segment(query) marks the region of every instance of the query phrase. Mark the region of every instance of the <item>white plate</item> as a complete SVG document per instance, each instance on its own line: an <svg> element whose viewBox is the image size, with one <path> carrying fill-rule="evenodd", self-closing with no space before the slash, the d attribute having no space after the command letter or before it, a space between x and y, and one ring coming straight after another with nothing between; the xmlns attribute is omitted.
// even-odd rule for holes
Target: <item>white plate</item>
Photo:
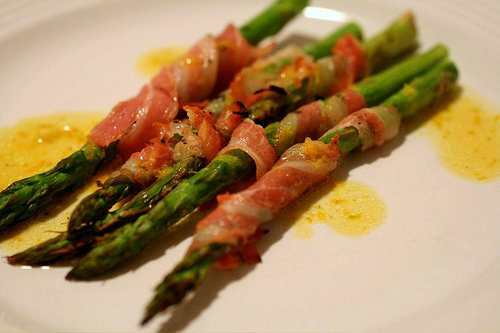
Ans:
<svg viewBox="0 0 500 333"><path fill-rule="evenodd" d="M190 228L184 228L167 244L150 249L147 254L112 277L91 283L71 283L63 280L68 268L22 270L0 261L0 331L184 331L498 331L500 327L500 228L499 183L476 184L454 178L436 162L435 154L423 137L410 134L389 156L353 157L345 166L350 178L366 183L378 191L389 205L389 216L384 226L367 236L353 240L325 230L306 242L291 237L285 224L270 224L271 233L259 241L264 263L232 272L213 272L190 301L157 318L145 328L138 325L141 315L154 287L182 256L189 242ZM133 95L144 81L134 69L135 59L146 51L168 45L189 45L207 32L218 33L230 19L239 25L266 5L268 1L135 1L129 0L55 1L3 1L0 6L0 125L9 125L24 117L64 110L108 110L117 102ZM370 36L408 8L416 12L423 50L439 41L448 45L461 71L460 83L474 88L500 106L497 84L500 72L497 59L500 52L500 4L492 1L356 1L313 1L312 6L331 8L344 14L344 19L359 21ZM319 38L340 23L302 16L285 28L278 38L282 39L295 34Z"/></svg>

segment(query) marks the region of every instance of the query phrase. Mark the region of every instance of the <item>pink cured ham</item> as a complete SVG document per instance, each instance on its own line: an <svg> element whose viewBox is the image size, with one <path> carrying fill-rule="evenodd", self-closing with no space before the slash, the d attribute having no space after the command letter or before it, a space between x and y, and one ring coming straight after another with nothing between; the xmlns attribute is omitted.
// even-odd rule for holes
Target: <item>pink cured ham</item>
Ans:
<svg viewBox="0 0 500 333"><path fill-rule="evenodd" d="M347 88L341 94L346 101L348 113L353 113L353 112L365 107L366 106L365 97L353 89Z"/></svg>
<svg viewBox="0 0 500 333"><path fill-rule="evenodd" d="M148 95L146 96L142 107L137 114L133 124L125 135L121 137L118 145L118 149L123 158L130 156L135 152L140 151L149 141L155 137L155 132L153 129L154 124L159 123L169 123L174 120L178 112L178 104L175 97L166 93L162 90L154 87L148 87Z"/></svg>
<svg viewBox="0 0 500 333"><path fill-rule="evenodd" d="M247 115L247 112L243 104L239 102L232 103L222 111L220 115L215 122L215 126L217 130L221 135L226 143L229 141L232 134L242 121L243 117Z"/></svg>
<svg viewBox="0 0 500 333"><path fill-rule="evenodd" d="M341 57L345 59L349 65L350 69L350 76L349 80L351 84L357 79L361 77L366 75L369 71L369 65L367 62L367 57L365 52L360 42L357 37L352 34L346 34L339 39L331 50L336 55Z"/></svg>
<svg viewBox="0 0 500 333"><path fill-rule="evenodd" d="M207 164L210 163L217 154L224 146L224 141L221 135L214 126L212 119L212 115L209 111L200 109L200 108L193 106L185 106L184 109L188 112L188 117L192 125L197 130L198 142L203 152Z"/></svg>
<svg viewBox="0 0 500 333"><path fill-rule="evenodd" d="M307 140L303 143L295 145L284 153L280 159L271 170L249 188L234 194L220 196L217 208L197 224L195 236L190 251L211 243L218 242L229 244L233 246L233 250L217 262L225 268L234 268L234 258L241 258L239 251L243 250L248 253L250 243L258 232L260 224L270 220L281 210L294 202L303 194L326 179L337 166L341 156L337 140L332 140L331 144L325 144L319 141ZM226 256L232 256L232 260Z"/></svg>
<svg viewBox="0 0 500 333"><path fill-rule="evenodd" d="M295 118L294 122L296 123L295 128L296 126L294 141L293 139L293 143L302 142L308 137L317 138L327 130L327 117L322 111L320 103L310 103L298 109L297 111L290 114L290 118ZM282 123L286 122L289 117L285 117L282 122ZM283 126L287 126L286 124Z"/></svg>
<svg viewBox="0 0 500 333"><path fill-rule="evenodd" d="M373 147L380 146L386 141L395 137L399 131L401 122L401 118L396 108L382 105L382 106L364 109L354 112L344 119L337 125L328 132L335 132L351 126L356 129L361 140L361 150L363 151Z"/></svg>
<svg viewBox="0 0 500 333"><path fill-rule="evenodd" d="M152 184L155 180L163 175L175 162L173 158L173 150L176 140L171 138L177 134L180 135L184 129L192 127L186 120L182 121L178 120L170 123L171 124L157 123L153 124L153 128L157 136L151 140L144 148L137 152L133 153L117 172L126 176L134 182L137 188L144 188Z"/></svg>
<svg viewBox="0 0 500 333"><path fill-rule="evenodd" d="M134 153L120 169L119 171L122 175L126 175L138 185L137 187L144 188L152 184L161 174L164 170L172 165L172 157L173 151L171 147L165 142L155 138L144 148L141 151Z"/></svg>
<svg viewBox="0 0 500 333"><path fill-rule="evenodd" d="M192 47L186 54L181 56L173 63L165 68L173 78L177 87L178 95L181 105L191 102L199 102L209 97L212 93L216 83L220 57L217 48L217 41L211 36L206 36Z"/></svg>
<svg viewBox="0 0 500 333"><path fill-rule="evenodd" d="M326 131L328 122L327 116L324 112L324 103L321 101L316 101L305 105L294 111L288 114L280 121L278 131L276 137L275 149L278 155L280 155L295 143L302 142L308 137L316 138Z"/></svg>
<svg viewBox="0 0 500 333"><path fill-rule="evenodd" d="M327 118L328 123L327 125L327 129L331 128L336 125L342 120L350 114L365 107L366 105L365 101L364 96L352 89L348 88L349 89L345 89L340 93L336 94L327 100L322 104L324 112Z"/></svg>
<svg viewBox="0 0 500 333"><path fill-rule="evenodd" d="M217 74L216 85L214 92L218 93L227 87L239 71L253 63L256 59L264 57L273 50L275 45L272 43L265 47L255 47L249 44L238 29L230 23L226 28L216 39L217 47L220 54L219 69Z"/></svg>
<svg viewBox="0 0 500 333"><path fill-rule="evenodd" d="M228 25L226 29L216 38L207 36L190 49L188 53L182 56L172 65L168 67L171 74L174 78L178 89L178 94L181 105L193 102L199 102L214 95L227 87L237 73L245 67L249 65L258 58L264 56L272 50L272 46L261 48L251 46L245 39L237 28L232 25Z"/></svg>
<svg viewBox="0 0 500 333"><path fill-rule="evenodd" d="M312 62L312 58L304 54L304 53L298 46L288 46L263 59L258 59L250 66L244 68L236 74L230 85L230 94L234 100L243 101L248 108L251 104L246 101L247 97L253 94L257 91L265 88L272 84L276 84L276 80L280 75L280 70L274 70L274 68L279 69L286 65L294 64L299 58L305 58Z"/></svg>
<svg viewBox="0 0 500 333"><path fill-rule="evenodd" d="M317 71L315 75L316 78L312 87L314 94L321 96L328 96L346 89L358 79L364 76L368 72L365 70L367 59L360 43L355 36L348 34L340 38L332 49L333 56L323 58L317 61Z"/></svg>
<svg viewBox="0 0 500 333"><path fill-rule="evenodd" d="M322 135L330 128L336 125L350 113L360 109L366 105L362 95L351 89L345 89L344 91L333 96L325 101L316 101L303 106L295 111L288 114L279 124L276 136L275 150L279 156L295 143L302 142L308 137L315 139Z"/></svg>
<svg viewBox="0 0 500 333"><path fill-rule="evenodd" d="M106 147L111 143L120 140L118 148L123 159L128 159L133 153L141 150L151 139L155 137L155 132L151 127L156 123L170 123L176 116L178 112L179 106L177 99L177 89L173 81L169 77L168 73L161 71L148 85L144 86L140 93L134 98L118 104L106 118L93 128L88 137L92 141L101 146Z"/></svg>
<svg viewBox="0 0 500 333"><path fill-rule="evenodd" d="M267 139L266 134L263 128L252 121L252 120L247 119L239 125L235 130L227 146L218 153L223 154L232 149L240 149L247 153L255 161L256 167L257 178L262 177L272 166L276 160L276 152Z"/></svg>
<svg viewBox="0 0 500 333"><path fill-rule="evenodd" d="M311 99L318 96L324 96L321 92L308 87L315 86L315 82L318 81L317 75L322 72L309 56L303 56L298 58L290 64L286 60L285 64L273 64L271 73L257 72L254 67L242 71L245 75L239 74L231 84L230 88L231 94L231 98L240 101L248 108L261 101L266 100L271 100L287 94L287 91L294 89L299 90L306 81L308 90L304 92L306 98ZM328 82L324 82L325 86L335 78L326 76ZM248 77L252 73L256 77Z"/></svg>
<svg viewBox="0 0 500 333"><path fill-rule="evenodd" d="M136 97L120 103L114 107L110 114L90 132L88 139L103 147L120 139L119 148L120 153L125 160L134 152L138 151L154 137L154 133L151 129L155 123L169 123L176 117L180 107L186 103L201 102L229 84L229 80L240 70L258 57L263 55L268 51L249 46L236 28L230 26L217 38L207 36L199 41L184 55L180 57L172 64L164 67L139 93ZM220 65L221 58L226 65Z"/></svg>

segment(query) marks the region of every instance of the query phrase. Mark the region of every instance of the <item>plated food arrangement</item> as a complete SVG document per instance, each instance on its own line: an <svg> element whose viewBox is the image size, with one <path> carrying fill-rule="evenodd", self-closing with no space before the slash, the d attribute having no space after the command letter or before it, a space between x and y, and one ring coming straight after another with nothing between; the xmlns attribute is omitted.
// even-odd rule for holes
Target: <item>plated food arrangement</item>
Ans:
<svg viewBox="0 0 500 333"><path fill-rule="evenodd" d="M436 113L457 94L458 69L447 46L439 43L418 51L418 20L410 11L394 19L372 37L365 38L359 23L347 22L336 26L333 32L311 43L284 45L261 41L278 32L311 5L304 1L278 0L240 27L230 23L219 35L203 37L173 62L165 65L135 96L116 105L108 115L91 130L84 145L46 172L14 182L0 193L0 227L5 234L18 225L57 209L60 205L57 197L66 196L92 180L93 174L107 166L113 171L101 181L97 189L76 203L63 231L40 243L7 257L8 264L24 267L46 267L70 266L65 279L76 281L113 280L113 274L138 260L137 272L148 261L143 254L172 237L176 240L185 224L195 225L194 234L184 246L185 256L159 283L139 322L144 325L169 307L180 302L196 288L211 283L205 280L217 269L237 269L243 264L254 265L262 261L258 243L268 237L267 230L285 208L296 205L302 197L328 180L332 184L349 153L355 150L357 155L396 139L405 120L416 118L438 102Z"/></svg>

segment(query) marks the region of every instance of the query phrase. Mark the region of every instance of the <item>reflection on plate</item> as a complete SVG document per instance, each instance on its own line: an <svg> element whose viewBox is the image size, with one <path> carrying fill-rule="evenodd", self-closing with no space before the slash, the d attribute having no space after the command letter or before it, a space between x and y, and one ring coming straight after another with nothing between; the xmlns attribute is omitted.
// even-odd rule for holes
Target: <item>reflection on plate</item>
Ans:
<svg viewBox="0 0 500 333"><path fill-rule="evenodd" d="M345 237L320 225L310 240L300 240L293 236L288 224L277 221L268 225L270 232L259 244L264 263L232 272L214 272L189 301L160 316L144 329L139 326L141 315L154 287L182 256L188 246L193 224L188 225L150 249L138 260L105 279L86 283L71 283L62 279L69 268L23 269L0 263L0 331L334 331L372 330L417 331L498 331L500 302L496 296L500 290L500 229L497 224L500 208L496 202L500 189L498 181L484 184L458 179L442 167L427 139L407 128L402 138L381 150L351 156L343 166L340 177L367 184L383 197L388 206L388 215L385 223L366 236L355 238ZM134 70L135 62L144 52L166 46L190 44L208 32L218 33L230 19L239 25L265 5L267 1L151 2L131 1L48 1L41 3L20 1L15 4L0 3L0 99L3 110L0 114L1 126L11 125L21 118L61 111L107 110L117 102L135 93L145 79ZM311 6L335 11L332 20L321 19L321 11L311 8L283 30L278 39L319 37L347 19L359 21L369 36L407 9L415 11L420 32L421 50L439 42L447 44L461 71L461 85L472 88L500 106L495 83L500 74L496 59L500 49L500 36L496 28L500 13L498 4L458 1L346 1L312 1Z"/></svg>

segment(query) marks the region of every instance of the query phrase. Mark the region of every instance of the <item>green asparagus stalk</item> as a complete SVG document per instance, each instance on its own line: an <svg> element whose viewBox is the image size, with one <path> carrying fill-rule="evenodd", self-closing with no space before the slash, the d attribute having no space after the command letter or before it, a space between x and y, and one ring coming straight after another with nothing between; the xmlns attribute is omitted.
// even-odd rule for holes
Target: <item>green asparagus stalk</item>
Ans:
<svg viewBox="0 0 500 333"><path fill-rule="evenodd" d="M264 39L277 33L292 19L302 12L302 11L308 4L308 0L278 0L265 10L242 26L240 30L245 39L252 45L257 45Z"/></svg>
<svg viewBox="0 0 500 333"><path fill-rule="evenodd" d="M118 174L105 181L101 188L82 199L82 200L71 214L68 226L68 230L75 229L70 226L77 224L80 229L84 229L92 222L106 215L111 208L118 202L124 199L129 195L132 194L135 188L134 183L130 178L122 174Z"/></svg>
<svg viewBox="0 0 500 333"><path fill-rule="evenodd" d="M166 276L163 280L155 289L155 296L147 306L145 314L141 322L142 326L146 324L157 314L165 310L170 306L178 303L192 290L199 286L205 279L213 263L229 251L231 247L229 244L217 243L212 243L196 250L188 254L174 269L171 273Z"/></svg>
<svg viewBox="0 0 500 333"><path fill-rule="evenodd" d="M373 61L368 66L367 70L373 70L373 68L382 68L388 64L380 61L380 59L388 58L388 55L396 54L400 54L400 46L394 44L390 40L398 40L406 44L406 49L409 51L417 46L412 40L412 38L408 38L411 34L415 34L416 31L413 25L413 14L410 12L402 16L393 23L393 29L388 33L381 33L375 36L365 43L364 48L368 56Z"/></svg>
<svg viewBox="0 0 500 333"><path fill-rule="evenodd" d="M59 196L85 181L94 174L100 163L104 161L105 157L110 155L110 150L105 147L100 147L89 141L82 148L58 163L55 167L48 171L16 182L0 193L0 231L6 228L10 225L29 218L52 201L54 197ZM278 0L242 27L241 26L242 35L249 43L254 45L263 39L277 32L290 20L302 11L307 4L307 0Z"/></svg>
<svg viewBox="0 0 500 333"><path fill-rule="evenodd" d="M194 289L204 280L211 266L216 260L229 251L231 245L222 243L211 243L200 248L187 255L161 283L157 286L153 300L148 305L142 323L145 324L157 314L173 304L180 302L190 290ZM415 79L406 87L402 89L384 101L382 105L392 106L396 108L403 119L410 117L424 109L452 89L458 75L458 70L450 60L439 64L422 76ZM343 153L347 153L360 146L361 142L356 129L351 126L322 137L321 141L328 143L338 135L340 148Z"/></svg>
<svg viewBox="0 0 500 333"><path fill-rule="evenodd" d="M255 165L251 157L243 151L236 149L218 156L208 165L191 178L183 181L168 195L163 199L147 214L140 217L137 221L123 226L111 233L104 236L102 242L83 257L69 273L67 278L77 280L87 279L103 273L117 265L121 262L138 254L143 248L162 235L166 234L182 218L193 211L200 205L207 202L217 194L222 188L235 183L253 172ZM360 93L370 95L370 90L366 89L365 85L373 86L373 82L378 82L385 87L384 89L376 88L382 94L378 97L379 103L407 82L447 56L447 49L443 46L438 46L425 54L411 58L373 77L366 83L361 83L353 87Z"/></svg>
<svg viewBox="0 0 500 333"><path fill-rule="evenodd" d="M105 219L98 221L96 233L100 234L114 228L117 225L121 225L129 221L137 219L137 217L145 213L162 198L172 191L178 184L181 180L189 178L204 166L204 159L195 155L191 155L184 158L174 165L165 176L162 177L151 186L138 193L139 194L120 208L108 214Z"/></svg>
<svg viewBox="0 0 500 333"><path fill-rule="evenodd" d="M83 199L74 210L70 218L68 225L68 234L72 236L84 233L94 232L96 222L104 218L108 212L115 204L128 196L138 189L133 180L126 176L119 174L111 177L104 183L102 187ZM295 109L299 105L308 100L301 96L309 96L303 91L308 88L306 84L299 89L291 89L290 93L284 95L272 103L272 108L265 108L266 101L259 103L249 111L249 118L255 120L266 121L271 116L275 117L280 113ZM330 54L330 50L338 39L342 36L349 33L361 39L361 30L358 24L350 22L335 31L324 39L307 46L305 53L312 52L315 57L323 57ZM214 107L216 112L223 106L220 102L209 105L207 109L214 112L211 108ZM279 68L275 68L276 75L278 75ZM411 25L412 20L408 20L407 25ZM167 195L163 190L162 194Z"/></svg>

